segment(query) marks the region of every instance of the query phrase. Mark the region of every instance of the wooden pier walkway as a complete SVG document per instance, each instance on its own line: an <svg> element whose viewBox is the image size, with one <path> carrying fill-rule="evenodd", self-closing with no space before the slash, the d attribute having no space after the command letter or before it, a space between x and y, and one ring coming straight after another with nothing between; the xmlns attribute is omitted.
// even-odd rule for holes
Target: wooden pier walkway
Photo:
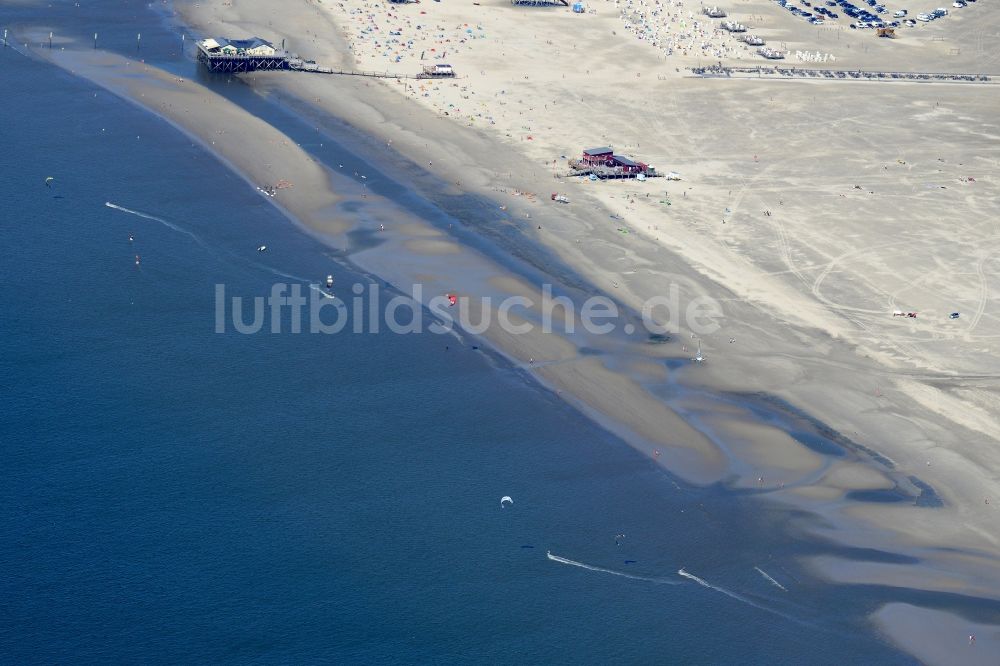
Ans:
<svg viewBox="0 0 1000 666"><path fill-rule="evenodd" d="M440 63L422 66L422 71L413 74L395 73L387 71L341 70L323 66L312 60L304 59L296 53L286 50L284 39L279 49L264 39L255 37L247 40L231 40L224 38L207 38L196 42L197 50L196 59L210 71L220 73L244 73L260 71L297 71L324 74L401 80L405 79L426 80L457 78L450 65Z"/></svg>
<svg viewBox="0 0 1000 666"><path fill-rule="evenodd" d="M288 58L288 68L294 72L307 72L311 74L336 74L342 76L365 76L376 79L454 79L456 76L436 76L422 72L415 74L399 74L387 71L381 72L352 69L334 69L330 67L323 67L309 60L301 60L297 58Z"/></svg>
<svg viewBox="0 0 1000 666"><path fill-rule="evenodd" d="M840 81L865 81L938 83L994 83L997 76L984 74L882 71L849 70L772 66L743 67L729 66L691 67L691 73L701 78L755 79L759 78L806 79L822 79Z"/></svg>
<svg viewBox="0 0 1000 666"><path fill-rule="evenodd" d="M421 73L416 74L396 73L385 71L347 70L339 70L315 65L315 63L303 63L300 65L291 61L288 68L292 71L298 71L312 73L390 79L430 80L447 79L453 79L458 77L433 76Z"/></svg>
<svg viewBox="0 0 1000 666"><path fill-rule="evenodd" d="M569 170L553 173L554 177L559 178L575 177L595 175L601 180L610 179L636 179L640 173L630 172L625 172L618 168L598 166L593 166L589 167L571 168ZM651 169L641 174L646 178L657 178L662 175Z"/></svg>
<svg viewBox="0 0 1000 666"><path fill-rule="evenodd" d="M411 74L385 71L341 70L322 66L313 61L307 61L290 54L276 54L272 56L228 55L223 56L211 55L200 49L198 59L209 71L223 73L244 73L264 71L291 71L322 74L404 80L435 80L461 78L454 75L438 75L422 72Z"/></svg>

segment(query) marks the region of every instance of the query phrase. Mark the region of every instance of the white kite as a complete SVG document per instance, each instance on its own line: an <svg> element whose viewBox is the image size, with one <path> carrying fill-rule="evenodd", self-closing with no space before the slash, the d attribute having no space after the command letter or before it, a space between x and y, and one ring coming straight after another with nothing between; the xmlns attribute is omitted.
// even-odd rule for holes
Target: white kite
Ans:
<svg viewBox="0 0 1000 666"><path fill-rule="evenodd" d="M504 503L508 501L511 505L514 503L513 499L509 496L503 496L500 501L500 504L502 508L504 507Z"/></svg>

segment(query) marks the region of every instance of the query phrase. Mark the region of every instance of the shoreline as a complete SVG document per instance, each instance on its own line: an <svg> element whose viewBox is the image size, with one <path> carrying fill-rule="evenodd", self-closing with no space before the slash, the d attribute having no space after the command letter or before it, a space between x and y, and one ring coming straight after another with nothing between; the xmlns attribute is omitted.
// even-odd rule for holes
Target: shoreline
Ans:
<svg viewBox="0 0 1000 666"><path fill-rule="evenodd" d="M835 423L840 420L835 412L831 413L828 409L826 414L816 413L815 407L826 402L829 396L824 396L818 400L805 402L813 408L813 413L822 420L828 423ZM758 386L753 388L757 390L763 390L774 394L786 400L791 400L792 396L785 391L779 390L777 391L773 390L776 385L772 380L766 386L762 387ZM734 389L746 389L745 385L742 386L738 383L733 383L730 378L716 375L711 378L717 382L721 382L719 385L723 387L728 387ZM284 89L295 89L299 87L300 81L289 81L287 86L284 85L286 81L279 81L273 77L270 77L272 82ZM853 370L857 370L857 363L851 362L851 358L858 354L858 351L851 351L847 356L842 359L841 363L843 363L845 368L849 367ZM567 250L567 244L560 245L552 243L553 237L546 234L544 240L551 251L554 247L558 252ZM828 343L836 344L839 338L845 337L844 331L833 333L833 339ZM941 491L947 494L955 491L958 488L953 484L946 484L945 488ZM968 498L959 499L952 496L948 498L951 504L957 504L961 502L967 502ZM874 433L869 433L868 439L879 439L879 430ZM866 402L870 402L870 398L864 398L860 396L856 398L852 396L852 402L856 403L858 398ZM579 261L575 262L567 260L570 263L579 266L586 265L586 261ZM547 219L542 222L546 227L553 223L552 219ZM391 127L393 132L399 131L400 127L391 125L391 123L386 126ZM884 425L879 429L883 435L887 432ZM861 408L866 411L870 410L870 405L865 405ZM938 527L943 527L947 525L947 521L942 521ZM593 274L583 277L589 277L591 283L594 283ZM801 354L797 361L802 362L806 360ZM535 216L540 215L543 211L532 211ZM480 190L485 193L488 189L481 185ZM486 180L480 176L478 180L483 184ZM992 539L987 542L995 546L996 542ZM939 485L936 481L932 481L932 485L936 487ZM796 399L795 402L802 404L804 400ZM963 473L970 473L967 466ZM924 516L913 519L922 521ZM809 324L810 320L806 319L803 323ZM416 157L411 157L411 161L416 161ZM894 452L892 455L893 459L897 457ZM385 113L382 121L386 121ZM579 256L579 260L583 260L583 256ZM448 121L442 119L446 125ZM369 131L372 131L370 124L369 125ZM466 167L469 161L465 161ZM471 173L467 169L465 173ZM540 241L543 239L531 239ZM388 128L384 132L388 133ZM790 314L785 311L785 315ZM824 345L828 342L824 340ZM844 410L840 410L842 415ZM883 450L881 447L875 447ZM365 92L367 92L367 85ZM627 303L628 301L622 301Z"/></svg>
<svg viewBox="0 0 1000 666"><path fill-rule="evenodd" d="M556 386L563 385L563 391L574 385L579 388L578 384L580 376L577 372L578 367L585 364L581 363L574 364L573 373L566 373L557 367L546 376L546 380L550 382L556 382ZM321 198L316 200L302 202L301 200L295 204L301 207L303 216L307 219L311 217L320 218L319 211L328 207L334 206L336 202L328 199ZM513 347L516 351L512 355L508 355L508 358L512 358L516 360L521 356L525 356L525 353L530 353L518 348L513 341L507 340L506 344L509 349ZM325 236L333 236L341 227L339 226L328 226L318 230L313 228L314 232L322 234ZM307 182L314 183L319 188L324 188L329 187L329 182L319 185L324 180L316 176L310 176L306 174ZM642 353L638 354L626 353L626 357L631 355L638 361L645 362L649 362L652 358L647 354ZM586 361L591 367L590 372L599 371L603 373L608 369L600 370L601 363L593 360ZM715 376L709 378L715 382L719 382L724 386L732 381L728 379ZM628 414L618 413L617 415L620 419L623 418L627 421L635 420L636 414ZM287 159L309 161L308 154L297 154L293 157L285 158ZM696 476L704 482L707 479L713 478L714 474L709 474L705 477L706 471L702 470ZM550 345L543 345L543 347L548 346L553 354L566 353L564 352L558 352L555 348ZM503 347L504 341L491 340L493 343ZM695 386L710 382L703 380L695 382ZM204 145L218 155L219 150L212 150L207 142ZM280 89L283 82L275 82L275 87ZM248 180L252 183L256 175L254 173ZM693 432L688 434L688 437L696 438L697 437ZM606 380L610 379L610 376L605 375L602 379ZM546 220L544 222L547 228L550 222ZM262 174L262 179L258 182L264 182L263 177L267 174ZM542 343L536 341L533 343L537 345ZM269 75L268 77L260 77L263 78L275 78ZM655 407L650 402L650 408ZM372 271L373 273L378 274L378 271ZM135 95L135 89L131 93ZM370 140L374 143L374 137ZM708 374L714 374L710 370ZM538 374L546 374L544 371ZM520 358L522 364L524 359ZM245 163L242 168L246 168ZM642 421L644 417L638 419ZM170 118L164 118L169 121ZM687 436L684 441L687 442ZM298 191L294 194L298 195ZM890 539L885 540L890 542ZM277 134L275 136L277 141ZM328 224L329 221L324 222ZM665 444L665 446L670 444Z"/></svg>

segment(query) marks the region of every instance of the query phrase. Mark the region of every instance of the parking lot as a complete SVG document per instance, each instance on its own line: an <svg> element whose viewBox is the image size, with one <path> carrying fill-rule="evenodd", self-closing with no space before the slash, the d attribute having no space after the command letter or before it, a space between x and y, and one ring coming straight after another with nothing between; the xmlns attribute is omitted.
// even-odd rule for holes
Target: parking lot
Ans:
<svg viewBox="0 0 1000 666"><path fill-rule="evenodd" d="M849 0L817 0L813 3L809 0L774 0L777 5L787 10L794 16L800 17L814 25L822 25L830 21L850 20L849 29L866 29L915 27L919 21L926 23L947 17L950 11L960 11L978 0L955 0L951 5L951 10L941 7L918 13L911 19L909 9L897 9L892 12L877 0L864 0L859 6Z"/></svg>

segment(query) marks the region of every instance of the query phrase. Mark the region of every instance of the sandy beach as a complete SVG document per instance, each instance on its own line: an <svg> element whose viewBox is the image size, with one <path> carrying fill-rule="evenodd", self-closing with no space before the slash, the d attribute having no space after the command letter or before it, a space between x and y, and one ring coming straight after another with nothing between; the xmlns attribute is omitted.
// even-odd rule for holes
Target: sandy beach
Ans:
<svg viewBox="0 0 1000 666"><path fill-rule="evenodd" d="M125 58L73 45L42 55L166 118L223 158L255 185L292 182L273 202L336 247L348 248L349 206L363 208L362 227L382 233L380 245L351 254L351 261L399 286L420 280L431 296L459 289L468 297L536 295L549 274L576 300L599 291L635 314L647 300L676 287L684 304L702 296L720 304L717 332L699 337L708 362L692 365L693 337L683 326L671 331L672 343L653 345L642 331L607 335L486 332L485 337L517 365L685 480L750 489L822 517L801 529L848 547L878 550L911 558L904 564L824 557L808 563L819 575L844 584L879 584L1000 600L1000 541L995 530L1000 474L1000 367L994 347L1000 328L993 306L1000 239L1000 89L997 85L700 79L685 70L703 63L759 64L763 61L690 2L595 2L579 15L566 8L514 7L505 2L391 4L371 1L267 3L261 0L177 4L182 19L205 35L262 36L330 67L414 74L422 65L449 62L460 78L422 81L261 72L242 78L254 91L314 116L318 128L356 128L355 146L380 168L410 175L409 183L455 217L455 233L444 233L405 208L369 198L359 175L330 171L273 127L199 84ZM730 6L730 17L793 54L809 51L828 67L997 73L997 50L985 39L1000 27L1000 16L981 3L888 41L840 26L812 26L770 3L755 1ZM877 611L873 621L896 645L930 663L950 663L949 652L916 639L929 628L956 647L976 632L978 656L1000 651L997 632L946 612L898 604ZM847 459L824 456L788 434L785 424L760 421L745 403L701 399L700 394L774 398L828 426L852 449ZM584 148L607 144L682 180L609 181L557 177ZM519 277L465 239L484 237L516 255ZM855 493L891 490L908 499L897 503L854 501ZM567 195L568 206L549 202L550 191Z"/></svg>

